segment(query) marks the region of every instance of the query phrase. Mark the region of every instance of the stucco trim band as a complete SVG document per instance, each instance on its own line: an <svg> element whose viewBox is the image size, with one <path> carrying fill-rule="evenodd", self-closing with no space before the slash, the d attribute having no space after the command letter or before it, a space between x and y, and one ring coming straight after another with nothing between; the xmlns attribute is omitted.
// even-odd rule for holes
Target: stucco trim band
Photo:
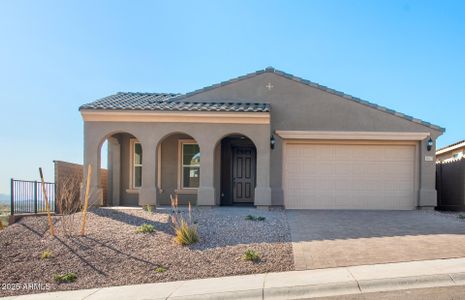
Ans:
<svg viewBox="0 0 465 300"><path fill-rule="evenodd" d="M378 132L356 131L292 131L278 130L274 132L279 136L284 139L307 139L330 140L398 140L423 140L431 134L428 132Z"/></svg>
<svg viewBox="0 0 465 300"><path fill-rule="evenodd" d="M107 111L81 110L81 114L84 121L89 122L135 122L184 123L204 123L227 124L270 124L270 114L266 112L183 112L175 112L171 111L167 112L155 111Z"/></svg>

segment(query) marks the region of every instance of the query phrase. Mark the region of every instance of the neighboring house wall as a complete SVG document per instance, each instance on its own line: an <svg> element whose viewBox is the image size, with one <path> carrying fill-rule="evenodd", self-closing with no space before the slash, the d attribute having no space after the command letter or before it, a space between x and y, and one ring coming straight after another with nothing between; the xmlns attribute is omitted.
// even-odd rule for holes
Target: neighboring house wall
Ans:
<svg viewBox="0 0 465 300"><path fill-rule="evenodd" d="M464 156L465 152L465 147L461 147L453 150L441 153L436 156L437 161L443 162L444 161L460 159Z"/></svg>
<svg viewBox="0 0 465 300"><path fill-rule="evenodd" d="M266 102L271 104L271 115L270 134L276 130L304 130L327 131L382 131L405 132L429 132L434 141L442 132L431 128L353 101L331 93L270 73L263 74L244 80L240 80L214 88L188 94L181 100L188 101L228 101L232 100L246 102ZM420 152L416 159L419 166L419 206L436 206L435 176L435 161L425 161L424 156L435 156L435 145L429 153L425 148L426 140L418 142ZM277 141L275 149L271 151L271 163L270 178L272 193L272 205L283 205L282 170L283 140L276 136ZM266 89L269 82L274 87L270 90Z"/></svg>
<svg viewBox="0 0 465 300"><path fill-rule="evenodd" d="M56 191L60 191L61 188L65 181L66 177L75 177L82 185L83 171L83 165L61 161L56 160L54 162ZM100 185L103 190L104 199L104 203L107 203L107 197L106 197L108 189L108 171L105 169L100 169ZM80 190L78 189L74 192L77 196L76 200L79 201L79 196Z"/></svg>
<svg viewBox="0 0 465 300"><path fill-rule="evenodd" d="M438 202L438 209L445 210L465 210L465 158L453 161L445 162L437 164L437 180Z"/></svg>

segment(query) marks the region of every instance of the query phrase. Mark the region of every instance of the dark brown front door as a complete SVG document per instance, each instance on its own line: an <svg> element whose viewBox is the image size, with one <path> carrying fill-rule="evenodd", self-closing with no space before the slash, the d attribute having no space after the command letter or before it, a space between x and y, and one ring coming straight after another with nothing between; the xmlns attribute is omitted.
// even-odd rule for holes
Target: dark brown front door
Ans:
<svg viewBox="0 0 465 300"><path fill-rule="evenodd" d="M256 156L254 147L233 147L233 166L232 171L233 199L233 203L254 203L255 176L256 172L255 167L256 166L255 162Z"/></svg>

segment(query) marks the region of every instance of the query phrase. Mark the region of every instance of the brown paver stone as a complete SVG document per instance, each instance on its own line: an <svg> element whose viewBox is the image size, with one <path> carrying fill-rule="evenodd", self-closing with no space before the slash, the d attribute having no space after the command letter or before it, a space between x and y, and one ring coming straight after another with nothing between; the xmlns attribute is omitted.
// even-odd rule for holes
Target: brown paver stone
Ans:
<svg viewBox="0 0 465 300"><path fill-rule="evenodd" d="M358 265L447 258L465 257L465 222L458 219L445 216L438 212L424 211L354 211L290 210L287 213L292 238L295 267L298 270Z"/></svg>

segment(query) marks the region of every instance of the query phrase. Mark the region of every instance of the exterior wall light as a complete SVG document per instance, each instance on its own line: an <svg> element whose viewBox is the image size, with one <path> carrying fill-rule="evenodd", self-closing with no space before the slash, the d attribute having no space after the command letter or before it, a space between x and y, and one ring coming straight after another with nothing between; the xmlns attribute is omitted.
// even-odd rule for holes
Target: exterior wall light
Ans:
<svg viewBox="0 0 465 300"><path fill-rule="evenodd" d="M273 149L275 148L276 141L273 134L272 136L271 134L270 141L270 148Z"/></svg>
<svg viewBox="0 0 465 300"><path fill-rule="evenodd" d="M427 151L431 151L431 150L433 146L433 141L431 137L430 137L427 142Z"/></svg>

